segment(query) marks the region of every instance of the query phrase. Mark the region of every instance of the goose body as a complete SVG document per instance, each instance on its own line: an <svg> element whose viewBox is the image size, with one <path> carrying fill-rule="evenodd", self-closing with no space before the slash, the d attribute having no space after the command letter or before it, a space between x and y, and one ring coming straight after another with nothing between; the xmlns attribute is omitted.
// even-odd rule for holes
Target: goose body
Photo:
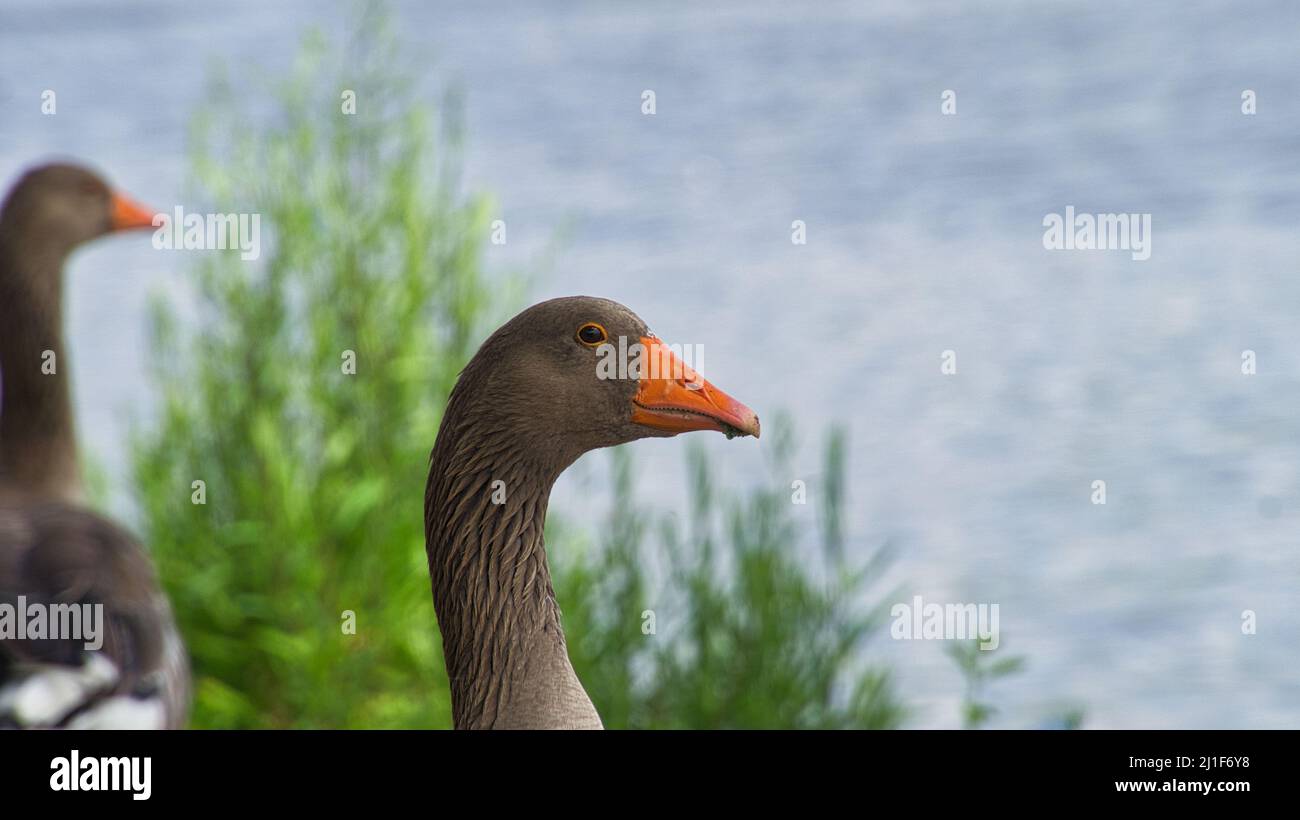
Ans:
<svg viewBox="0 0 1300 820"><path fill-rule="evenodd" d="M31 171L16 184L0 210L0 642L0 728L169 728L183 725L188 709L188 669L183 646L146 552L129 532L83 505L62 326L62 268L69 253L84 242L113 231L151 226L152 214L111 190L90 171L71 165L48 165Z"/></svg>
<svg viewBox="0 0 1300 820"><path fill-rule="evenodd" d="M585 452L638 439L703 429L758 437L760 424L754 412L703 380L659 342L634 313L616 302L588 297L570 297L547 301L527 309L490 336L463 371L449 399L431 457L425 500L426 545L433 594L451 689L454 725L458 728L602 728L601 719L571 666L542 538L550 490L561 473ZM611 369L608 357L630 349L641 365Z"/></svg>

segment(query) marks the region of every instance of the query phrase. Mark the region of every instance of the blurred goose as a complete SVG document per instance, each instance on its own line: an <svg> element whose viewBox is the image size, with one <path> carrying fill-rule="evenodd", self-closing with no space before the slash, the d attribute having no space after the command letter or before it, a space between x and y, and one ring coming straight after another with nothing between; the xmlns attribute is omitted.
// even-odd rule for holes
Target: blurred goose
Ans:
<svg viewBox="0 0 1300 820"><path fill-rule="evenodd" d="M188 707L188 670L183 647L149 559L131 534L83 505L70 395L70 380L62 327L62 270L66 257L82 243L111 232L152 226L152 213L117 193L84 168L61 164L38 167L18 181L0 210L0 671L0 727L159 728L182 726Z"/></svg>
<svg viewBox="0 0 1300 820"><path fill-rule="evenodd" d="M640 439L703 429L759 437L757 414L700 378L647 330L645 323L623 305L601 298L572 297L549 300L525 310L490 336L463 371L450 396L432 454L425 499L427 557L451 690L454 723L457 728L602 728L601 720L571 666L543 543L543 531L550 489L560 474L584 452ZM639 360L643 367L618 369L617 358L624 349L632 366Z"/></svg>

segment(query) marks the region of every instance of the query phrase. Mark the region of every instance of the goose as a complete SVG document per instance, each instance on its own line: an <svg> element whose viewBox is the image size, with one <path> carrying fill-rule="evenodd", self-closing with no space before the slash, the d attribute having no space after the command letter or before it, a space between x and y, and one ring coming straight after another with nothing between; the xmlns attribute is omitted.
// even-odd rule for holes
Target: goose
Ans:
<svg viewBox="0 0 1300 820"><path fill-rule="evenodd" d="M561 473L585 452L640 439L703 429L758 438L761 429L756 413L701 378L653 334L636 314L615 301L582 296L551 299L526 309L492 334L462 371L448 400L431 455L425 498L425 532L429 574L451 692L453 723L457 729L601 729L603 723L570 663L543 542L543 532L550 490Z"/></svg>
<svg viewBox="0 0 1300 820"><path fill-rule="evenodd" d="M84 506L75 436L65 344L62 333L62 269L67 256L82 243L113 232L153 226L153 212L112 190L90 170L69 164L50 164L29 171L15 185L0 208L0 726L15 728L166 728L183 726L188 708L188 664L169 606L141 544L121 527Z"/></svg>

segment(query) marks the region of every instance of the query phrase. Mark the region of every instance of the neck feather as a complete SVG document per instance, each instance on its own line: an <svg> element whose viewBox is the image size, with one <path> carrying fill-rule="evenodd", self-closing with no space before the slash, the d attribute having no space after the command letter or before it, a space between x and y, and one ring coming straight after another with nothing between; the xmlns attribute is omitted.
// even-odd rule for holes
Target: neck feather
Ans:
<svg viewBox="0 0 1300 820"><path fill-rule="evenodd" d="M0 490L55 496L76 499L81 495L80 473L76 448L68 363L61 327L61 280L66 251L30 244L18 245L13 230L0 226L0 354Z"/></svg>
<svg viewBox="0 0 1300 820"><path fill-rule="evenodd" d="M599 718L571 668L543 541L544 522L551 487L565 465L551 465L537 455L546 450L546 441L526 441L507 426L486 423L482 415L466 411L459 395L453 395L434 448L425 499L427 551L432 588L452 695L456 728L599 728Z"/></svg>

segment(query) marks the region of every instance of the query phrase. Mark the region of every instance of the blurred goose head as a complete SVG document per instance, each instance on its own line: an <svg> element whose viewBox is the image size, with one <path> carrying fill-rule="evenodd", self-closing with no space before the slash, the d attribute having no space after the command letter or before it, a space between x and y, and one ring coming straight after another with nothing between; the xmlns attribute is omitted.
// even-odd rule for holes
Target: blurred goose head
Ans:
<svg viewBox="0 0 1300 820"><path fill-rule="evenodd" d="M0 212L0 225L10 238L21 238L22 250L28 254L44 256L65 256L80 244L115 231L152 227L154 213L126 196L113 190L94 172L76 165L56 163L41 166L29 171L14 185Z"/></svg>

